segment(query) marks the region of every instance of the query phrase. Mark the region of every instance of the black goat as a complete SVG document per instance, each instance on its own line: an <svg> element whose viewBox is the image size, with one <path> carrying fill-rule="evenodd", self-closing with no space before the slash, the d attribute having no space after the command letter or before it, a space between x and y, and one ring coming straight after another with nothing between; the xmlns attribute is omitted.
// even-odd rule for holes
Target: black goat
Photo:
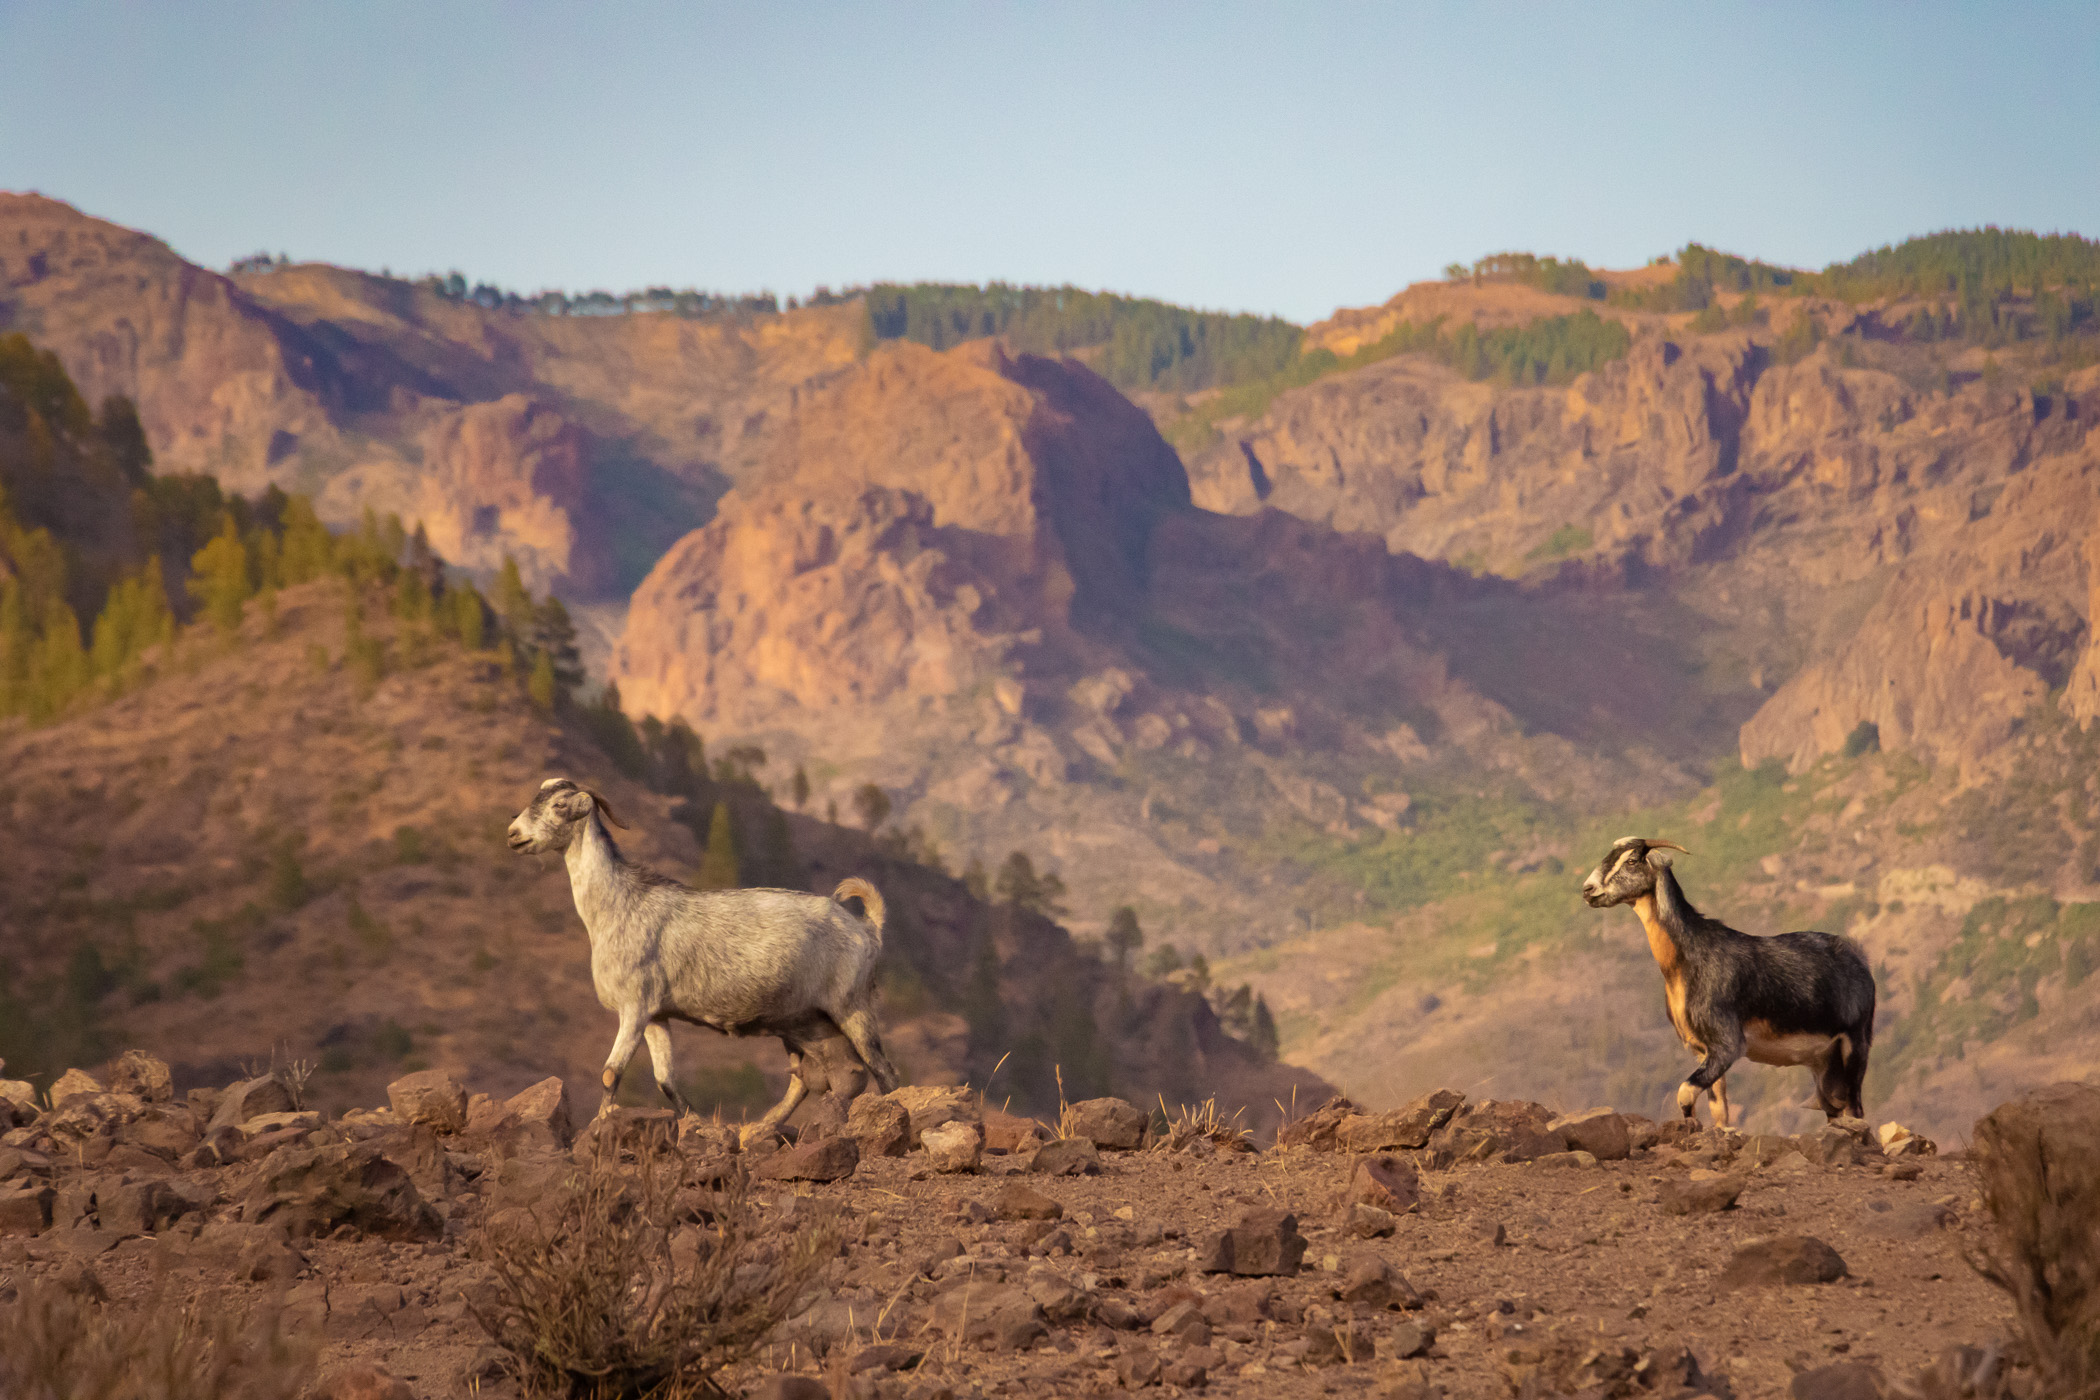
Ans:
<svg viewBox="0 0 2100 1400"><path fill-rule="evenodd" d="M1818 1103L1828 1117L1863 1117L1861 1089L1867 1068L1877 996L1872 972L1862 950L1842 936L1812 931L1751 937L1693 909L1672 872L1666 850L1685 850L1673 843L1628 836L1617 841L1582 886L1583 897L1593 909L1632 903L1664 977L1669 1015L1681 1040L1703 1057L1700 1065L1680 1087L1676 1102L1686 1117L1693 1117L1700 1090L1712 1091L1716 1121L1724 1126L1730 1113L1723 1077L1739 1057L1770 1065L1807 1065L1815 1074Z"/></svg>

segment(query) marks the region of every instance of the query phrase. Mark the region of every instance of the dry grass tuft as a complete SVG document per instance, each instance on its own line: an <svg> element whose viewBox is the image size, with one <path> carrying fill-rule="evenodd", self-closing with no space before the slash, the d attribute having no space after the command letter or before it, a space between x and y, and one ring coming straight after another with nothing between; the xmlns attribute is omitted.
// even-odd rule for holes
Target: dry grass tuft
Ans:
<svg viewBox="0 0 2100 1400"><path fill-rule="evenodd" d="M1186 1151L1196 1140L1206 1140L1217 1147L1238 1151L1252 1150L1252 1131L1243 1125L1244 1108L1238 1110L1229 1118L1222 1115L1215 1098L1208 1098L1199 1105L1182 1105L1178 1112L1168 1112L1162 1095L1160 1099L1161 1114L1166 1120L1165 1131L1154 1144L1155 1151Z"/></svg>
<svg viewBox="0 0 2100 1400"><path fill-rule="evenodd" d="M1971 1261L1983 1276L2011 1296L2023 1340L2031 1350L2045 1394L2054 1397L2089 1397L2100 1393L2100 1088L2083 1084L2055 1084L2002 1105L1977 1125L1974 1156L1984 1204L1995 1228L1982 1254Z"/></svg>
<svg viewBox="0 0 2100 1400"><path fill-rule="evenodd" d="M48 1283L26 1283L13 1301L0 1306L0 1395L12 1400L290 1400L304 1391L312 1378L315 1355L311 1342L286 1336L273 1309L246 1314L211 1296L178 1300L157 1296L132 1309L105 1305Z"/></svg>
<svg viewBox="0 0 2100 1400"><path fill-rule="evenodd" d="M603 1151L534 1199L496 1202L478 1250L495 1275L494 1302L472 1310L529 1392L594 1400L721 1395L714 1373L752 1353L811 1290L838 1249L840 1234L835 1213L800 1218L791 1232L766 1226L740 1173L718 1189L690 1187L680 1179L684 1161L673 1151L626 1164Z"/></svg>

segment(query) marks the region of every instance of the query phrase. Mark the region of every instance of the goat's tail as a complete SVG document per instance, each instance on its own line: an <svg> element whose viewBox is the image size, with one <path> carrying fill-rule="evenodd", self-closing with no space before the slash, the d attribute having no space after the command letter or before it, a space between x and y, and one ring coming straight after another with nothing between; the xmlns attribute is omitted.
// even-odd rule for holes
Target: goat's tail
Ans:
<svg viewBox="0 0 2100 1400"><path fill-rule="evenodd" d="M843 903L846 899L857 896L863 900L867 918L879 936L883 930L886 908L883 898L871 883L859 877L848 877L839 884L832 895L834 902Z"/></svg>

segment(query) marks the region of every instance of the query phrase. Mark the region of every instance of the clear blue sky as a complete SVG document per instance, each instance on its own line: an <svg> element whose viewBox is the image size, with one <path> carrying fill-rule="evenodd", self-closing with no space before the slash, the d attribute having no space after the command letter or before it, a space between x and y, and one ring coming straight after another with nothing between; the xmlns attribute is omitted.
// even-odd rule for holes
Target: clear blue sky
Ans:
<svg viewBox="0 0 2100 1400"><path fill-rule="evenodd" d="M1384 297L1452 261L1517 247L1630 266L1692 239L1777 261L1816 266L1916 232L1983 223L2100 234L2100 6L2036 4L1732 5L902 4L76 4L0 0L0 188L36 189L165 238L182 254L213 267L257 249L411 274L452 268L520 290L668 285L789 293L881 278L1067 282L1307 319Z"/></svg>

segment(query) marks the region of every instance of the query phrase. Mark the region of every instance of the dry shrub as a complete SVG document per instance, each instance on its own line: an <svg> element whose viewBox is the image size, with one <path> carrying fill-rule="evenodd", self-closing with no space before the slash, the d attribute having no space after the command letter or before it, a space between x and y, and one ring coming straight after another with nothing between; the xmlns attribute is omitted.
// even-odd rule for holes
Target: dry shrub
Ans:
<svg viewBox="0 0 2100 1400"><path fill-rule="evenodd" d="M2020 1332L2032 1352L2045 1393L2056 1398L2100 1395L2100 1087L2066 1082L2034 1091L2001 1106L1977 1124L1973 1149L1983 1201L1995 1225L1992 1236L1973 1265L2012 1299Z"/></svg>
<svg viewBox="0 0 2100 1400"><path fill-rule="evenodd" d="M1222 1114L1214 1097L1208 1098L1199 1105L1182 1105L1178 1112L1169 1115L1162 1095L1160 1100L1161 1114L1166 1120L1165 1131L1154 1144L1156 1151L1186 1151L1197 1139L1206 1140L1217 1147L1237 1151L1252 1150L1252 1132L1242 1124L1245 1108L1238 1109L1229 1119Z"/></svg>
<svg viewBox="0 0 2100 1400"><path fill-rule="evenodd" d="M657 1152L625 1164L609 1146L533 1198L496 1201L478 1247L494 1276L494 1289L472 1311L529 1392L592 1399L720 1395L713 1374L752 1353L809 1292L838 1250L840 1233L835 1211L800 1216L791 1231L767 1227L741 1170L712 1188L683 1182L684 1159L674 1151Z"/></svg>
<svg viewBox="0 0 2100 1400"><path fill-rule="evenodd" d="M286 1336L274 1308L247 1313L217 1297L174 1299L156 1295L133 1309L104 1304L49 1283L26 1283L12 1303L0 1305L0 1395L10 1400L287 1400L301 1393L313 1376L314 1352L311 1343Z"/></svg>

